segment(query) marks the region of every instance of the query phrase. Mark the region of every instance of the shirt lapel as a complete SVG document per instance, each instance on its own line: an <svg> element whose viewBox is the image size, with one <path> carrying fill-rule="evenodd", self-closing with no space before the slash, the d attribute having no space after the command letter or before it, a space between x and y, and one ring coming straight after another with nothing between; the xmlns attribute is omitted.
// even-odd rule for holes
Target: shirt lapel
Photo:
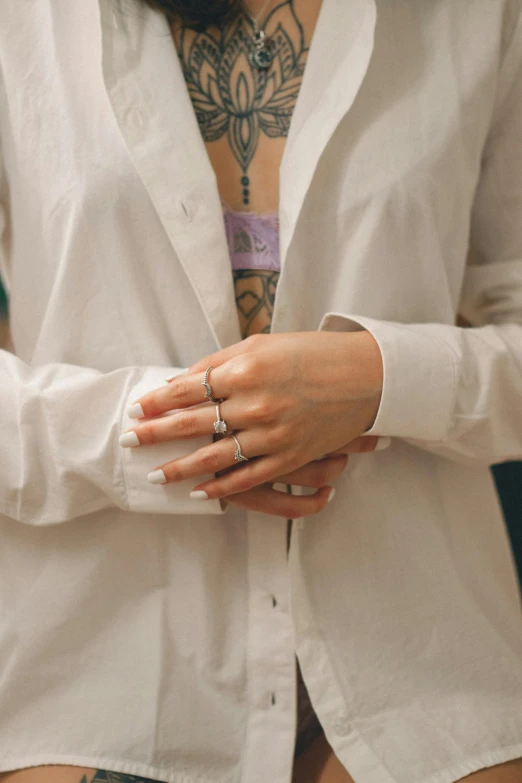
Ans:
<svg viewBox="0 0 522 783"><path fill-rule="evenodd" d="M302 83L291 122L280 172L280 196L281 262L283 266L305 196L311 183L315 169L322 153L340 121L353 104L368 68L373 50L377 10L375 0L323 0L309 52Z"/></svg>
<svg viewBox="0 0 522 783"><path fill-rule="evenodd" d="M100 0L102 43L102 63L104 82L114 115L133 163L145 186L177 255L194 289L219 348L241 341L230 260L216 179L194 113L179 61L166 19L150 9L115 0ZM164 282L166 287L176 284L176 271L173 267L172 280Z"/></svg>

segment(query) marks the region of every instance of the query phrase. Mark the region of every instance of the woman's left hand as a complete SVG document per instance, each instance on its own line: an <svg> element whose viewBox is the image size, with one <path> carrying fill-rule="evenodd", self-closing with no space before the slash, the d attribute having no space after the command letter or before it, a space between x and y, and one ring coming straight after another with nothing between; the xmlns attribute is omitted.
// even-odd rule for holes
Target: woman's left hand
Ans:
<svg viewBox="0 0 522 783"><path fill-rule="evenodd" d="M236 445L232 437L225 437L186 456L155 467L153 479L162 483L180 481L195 476L218 472L236 464L238 469L194 487L215 499L246 491L337 451L371 427L378 410L382 388L383 370L380 349L369 332L314 332L257 334L202 359L167 384L137 399L147 420L133 429L142 445L165 441L198 437L213 433L217 405L205 400L204 371L212 364L208 379L214 399L221 399L220 412L229 432L234 432L248 461L239 463L234 460ZM160 415L175 409L169 417Z"/></svg>

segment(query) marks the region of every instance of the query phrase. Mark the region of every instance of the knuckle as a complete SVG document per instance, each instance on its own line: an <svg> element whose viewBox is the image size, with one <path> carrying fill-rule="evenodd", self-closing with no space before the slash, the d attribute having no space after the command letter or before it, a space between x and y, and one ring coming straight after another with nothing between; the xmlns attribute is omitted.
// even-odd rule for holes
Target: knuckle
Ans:
<svg viewBox="0 0 522 783"><path fill-rule="evenodd" d="M247 492L253 489L257 486L257 482L251 478L245 477L241 479L236 487L234 494L241 492Z"/></svg>
<svg viewBox="0 0 522 783"><path fill-rule="evenodd" d="M260 398L251 404L248 411L248 418L254 422L266 422L270 421L273 415L273 410L271 405L267 399Z"/></svg>
<svg viewBox="0 0 522 783"><path fill-rule="evenodd" d="M186 379L180 378L175 380L172 384L171 393L171 398L173 402L184 402L190 398L190 389L189 384Z"/></svg>
<svg viewBox="0 0 522 783"><path fill-rule="evenodd" d="M233 361L231 359L229 370L231 383L236 387L241 388L248 388L252 382L253 372L251 365L251 357L247 355L242 355L235 358Z"/></svg>
<svg viewBox="0 0 522 783"><path fill-rule="evenodd" d="M213 450L211 451L204 451L200 456L200 465L204 468L206 473L216 473L220 469L221 465L221 461L218 454Z"/></svg>
<svg viewBox="0 0 522 783"><path fill-rule="evenodd" d="M265 342L267 336L260 333L256 333L248 336L242 343L249 349L257 349L261 344Z"/></svg>
<svg viewBox="0 0 522 783"><path fill-rule="evenodd" d="M168 482L177 482L183 480L185 477L182 470L173 464L161 467Z"/></svg>
<svg viewBox="0 0 522 783"><path fill-rule="evenodd" d="M140 444L150 444L154 443L157 439L157 438L153 424L146 423L142 424L137 432Z"/></svg>
<svg viewBox="0 0 522 783"><path fill-rule="evenodd" d="M296 447L291 447L285 451L285 465L287 471L291 470L295 470L301 467L305 464L301 451Z"/></svg>
<svg viewBox="0 0 522 783"><path fill-rule="evenodd" d="M182 413L176 415L176 432L184 436L189 436L197 434L198 430L198 425L196 416L191 413Z"/></svg>

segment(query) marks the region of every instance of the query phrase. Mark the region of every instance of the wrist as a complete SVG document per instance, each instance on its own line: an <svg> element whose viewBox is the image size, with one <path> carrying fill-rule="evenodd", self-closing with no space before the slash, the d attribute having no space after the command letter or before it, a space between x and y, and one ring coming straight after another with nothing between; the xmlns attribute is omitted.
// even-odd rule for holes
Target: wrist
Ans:
<svg viewBox="0 0 522 783"><path fill-rule="evenodd" d="M361 390L367 399L367 406L368 413L364 417L364 433L372 428L379 410L383 388L384 370L382 355L378 343L370 332L365 330L342 335L350 341L351 348L356 350L357 365L360 375Z"/></svg>

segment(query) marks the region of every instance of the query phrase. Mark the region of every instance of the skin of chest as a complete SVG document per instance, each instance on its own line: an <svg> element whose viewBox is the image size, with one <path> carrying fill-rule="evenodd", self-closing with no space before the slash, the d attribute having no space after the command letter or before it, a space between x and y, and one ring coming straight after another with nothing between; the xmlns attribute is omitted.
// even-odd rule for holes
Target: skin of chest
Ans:
<svg viewBox="0 0 522 783"><path fill-rule="evenodd" d="M304 73L309 49L320 8L320 0L277 0L268 5L267 10L258 21L266 34L273 60L267 69L258 70L251 60L253 25L249 17L244 13L228 24L226 29L209 28L201 33L173 24L172 32L198 122L210 160L215 172L221 198L234 210L246 210L261 213L277 210L279 197L279 171L291 119ZM233 270L235 293L241 332L243 339L252 334L269 332L279 273L273 270ZM255 15L260 10L252 5L251 12Z"/></svg>

